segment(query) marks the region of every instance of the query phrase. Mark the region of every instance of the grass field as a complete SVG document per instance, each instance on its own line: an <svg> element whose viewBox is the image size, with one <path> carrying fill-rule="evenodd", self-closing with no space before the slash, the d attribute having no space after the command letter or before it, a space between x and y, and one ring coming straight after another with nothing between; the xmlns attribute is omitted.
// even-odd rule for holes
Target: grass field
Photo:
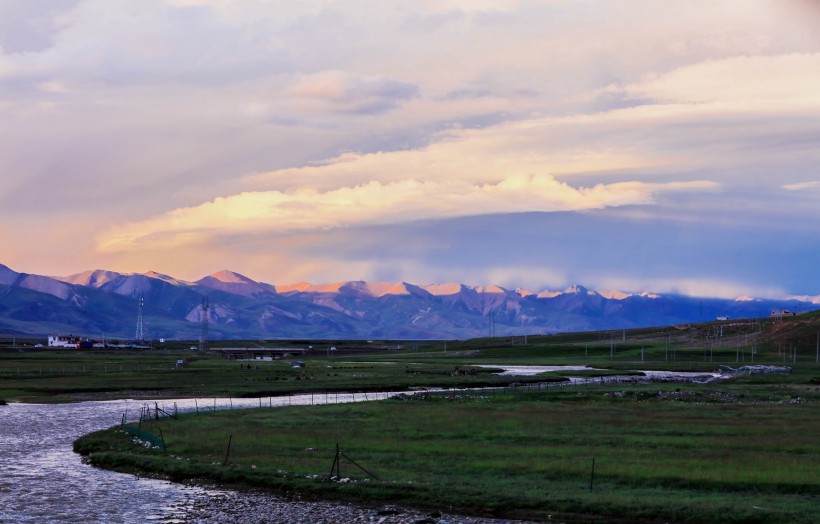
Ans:
<svg viewBox="0 0 820 524"><path fill-rule="evenodd" d="M734 332L726 325L723 339L710 338L715 326L683 331L667 328L529 337L526 345L523 337L405 344L410 349L351 355L331 356L322 348L298 358L306 362L305 368L292 368L289 360L255 361L245 364L194 351L161 349L149 350L58 351L37 349L0 349L0 398L45 402L60 402L99 398L195 396L260 397L310 391L366 391L427 386L458 387L492 385L547 379L496 377L488 369L470 368L471 364L495 365L582 364L619 371L650 369L713 371L721 364L735 366L753 363L807 366L818 363L812 340L760 338L755 323L747 322L734 327ZM179 359L185 360L185 367L175 371L174 364Z"/></svg>
<svg viewBox="0 0 820 524"><path fill-rule="evenodd" d="M77 450L91 454L92 463L124 470L143 469L175 478L205 478L311 492L325 496L396 501L452 511L547 520L551 514L572 518L587 515L687 522L814 522L820 508L820 393L805 385L809 398L795 396L791 388L764 382L758 383L695 386L651 385L622 389L593 386L555 388L529 391L525 388L471 392L451 392L360 404L216 412L142 424L144 429L163 436L166 452L134 446L129 435L112 430L77 441ZM339 474L351 481L329 482L337 443L342 451Z"/></svg>
<svg viewBox="0 0 820 524"><path fill-rule="evenodd" d="M541 520L590 521L812 523L820 512L820 351L817 318L801 318L790 324L736 323L719 327L671 328L530 337L408 344L404 350L330 356L324 349L300 358L306 366L295 369L288 360L238 362L191 351L0 351L0 397L17 401L60 402L97 398L198 396L261 397L304 392L399 390L438 386L446 391L366 403L212 412L144 422L140 428L166 444L166 450L147 448L117 428L82 437L74 446L97 466L176 479L203 479L361 501L391 501L444 511ZM713 371L722 365L735 367L755 363L792 367L789 374L742 375L711 384L606 384L606 378L614 374L639 375L642 370ZM497 377L488 365L588 365L597 369L578 372L577 376L604 377L604 385L568 386L561 371L529 377ZM535 388L525 386L538 382L564 385ZM183 370L171 369L178 358L186 360ZM458 387L495 387L466 393Z"/></svg>

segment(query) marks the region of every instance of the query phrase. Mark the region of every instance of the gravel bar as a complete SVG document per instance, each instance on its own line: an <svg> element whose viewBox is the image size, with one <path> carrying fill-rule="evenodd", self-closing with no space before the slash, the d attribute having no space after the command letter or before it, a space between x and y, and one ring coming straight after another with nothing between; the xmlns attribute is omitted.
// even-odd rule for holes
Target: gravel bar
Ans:
<svg viewBox="0 0 820 524"><path fill-rule="evenodd" d="M216 488L193 491L188 501L166 508L166 515L150 517L151 521L165 524L224 523L259 524L440 524L532 524L525 521L497 519L463 516L434 512L423 512L415 509L393 505L370 507L331 501L297 500L266 492L238 492Z"/></svg>

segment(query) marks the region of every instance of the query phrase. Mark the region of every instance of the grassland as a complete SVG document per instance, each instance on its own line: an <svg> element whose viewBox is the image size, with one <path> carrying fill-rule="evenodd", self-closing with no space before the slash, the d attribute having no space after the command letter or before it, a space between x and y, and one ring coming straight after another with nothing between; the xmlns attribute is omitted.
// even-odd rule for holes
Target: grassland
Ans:
<svg viewBox="0 0 820 524"><path fill-rule="evenodd" d="M816 317L773 326L747 323L720 326L708 325L695 330L668 328L616 333L595 333L523 338L416 344L408 350L331 357L324 350L305 357L305 368L291 368L288 361L238 363L189 352L109 353L0 353L0 398L63 401L102 396L262 396L313 391L409 389L414 386L442 386L451 390L368 403L212 412L144 422L141 427L164 441L166 449L146 448L118 427L86 436L74 444L96 466L176 479L206 479L332 498L399 502L446 511L541 520L676 522L815 522L820 510L820 371L815 350ZM755 363L791 366L791 374L743 375L711 384L584 385L526 388L527 382L563 382L562 372L533 377L499 377L472 365L584 364L596 367L576 374L605 377L647 369L711 371L721 365L736 366ZM465 392L455 388L491 385L494 389ZM169 369L177 358L187 359L183 370ZM337 457L340 470L330 471Z"/></svg>
<svg viewBox="0 0 820 524"><path fill-rule="evenodd" d="M143 423L142 428L164 438L166 451L134 445L131 436L114 429L79 440L75 449L91 455L91 463L125 471L149 471L175 479L205 478L345 498L402 502L419 506L486 515L535 519L621 518L684 522L813 522L820 507L820 392L804 383L805 396L797 398L793 388L811 374L787 384L758 383L715 385L646 385L627 389L595 386L462 392L454 391L358 404L217 412ZM329 480L337 444L342 452L338 475L348 480Z"/></svg>
<svg viewBox="0 0 820 524"><path fill-rule="evenodd" d="M178 348L139 350L57 351L0 345L0 399L44 402L60 402L101 398L136 398L212 396L229 397L265 397L299 392L362 391L410 388L416 386L462 387L488 386L547 379L549 377L527 378L496 377L488 370L470 365L538 365L583 364L618 372L645 369L712 371L722 364L734 366L752 363L815 365L814 337L818 316L807 316L778 326L756 321L704 325L691 329L657 328L617 332L601 332L461 341L405 343L406 350L330 356L328 341L299 359L306 361L305 368L292 368L289 361L253 361L250 366L211 355L180 349L190 344L178 344ZM185 360L183 369L174 369L176 360ZM723 337L716 337L718 326ZM590 372L605 375L605 371Z"/></svg>
<svg viewBox="0 0 820 524"><path fill-rule="evenodd" d="M521 379L495 376L492 369L470 368L431 357L416 363L417 358L406 358L386 364L376 359L372 362L355 357L325 359L321 356L306 358L304 367L294 368L291 360L238 362L196 352L170 351L41 351L0 352L0 398L32 402L61 402L96 399L125 398L201 397L262 397L311 392L404 390L415 386L466 387L504 385ZM185 360L184 368L175 369L176 360ZM462 367L470 372L458 372Z"/></svg>

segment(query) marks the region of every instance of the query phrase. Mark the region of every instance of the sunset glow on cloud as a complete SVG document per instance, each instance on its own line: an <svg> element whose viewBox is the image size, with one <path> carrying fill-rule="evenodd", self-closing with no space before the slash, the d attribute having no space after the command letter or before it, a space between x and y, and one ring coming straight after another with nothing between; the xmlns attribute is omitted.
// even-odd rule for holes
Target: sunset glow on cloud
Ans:
<svg viewBox="0 0 820 524"><path fill-rule="evenodd" d="M738 0L673 3L646 0L385 2L325 0L286 3L226 0L8 0L0 4L0 160L0 241L8 246L0 262L21 271L63 275L95 268L160 272L193 279L226 267L266 282L365 280L462 281L476 285L559 287L576 282L613 289L735 294L818 295L820 279L814 268L820 256L820 37L820 6L799 0ZM789 260L789 271L781 271L777 260Z"/></svg>
<svg viewBox="0 0 820 524"><path fill-rule="evenodd" d="M156 218L115 227L100 239L100 249L104 251L143 249L159 242L168 247L180 247L189 242L199 242L204 236L231 233L282 232L355 226L365 224L391 224L414 220L446 218L487 214L597 209L612 206L652 203L655 192L699 190L715 187L714 183L697 181L665 184L648 184L640 182L624 182L576 189L549 176L515 176L505 178L496 184L473 185L462 181L426 181L408 180L384 184L374 181L359 186L342 188L322 193L311 188L294 190L286 193L275 191L245 193L217 199L193 208L178 209Z"/></svg>

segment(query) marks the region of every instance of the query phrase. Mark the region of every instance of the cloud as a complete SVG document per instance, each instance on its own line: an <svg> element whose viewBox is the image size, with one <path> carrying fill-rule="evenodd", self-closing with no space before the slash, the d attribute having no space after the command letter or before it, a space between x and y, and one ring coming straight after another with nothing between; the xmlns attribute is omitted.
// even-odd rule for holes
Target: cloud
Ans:
<svg viewBox="0 0 820 524"><path fill-rule="evenodd" d="M288 94L308 102L306 109L328 110L345 113L377 114L386 112L417 95L419 91L419 87L411 83L398 81L378 75L359 76L341 71L324 71L304 76L288 90Z"/></svg>
<svg viewBox="0 0 820 524"><path fill-rule="evenodd" d="M100 238L99 246L102 251L138 249L145 243L169 243L176 245L201 242L206 236L245 233L287 232L355 226L366 224L390 224L425 219L437 219L464 216L539 211L543 212L594 209L606 207L652 203L656 194L671 191L700 191L717 188L716 184L706 181L698 181L657 184L632 182L576 188L546 175L510 175L497 182L479 185L459 180L422 181L411 179L384 184L376 181L353 187L345 187L322 193L312 188L301 188L287 192L275 191L245 193L218 199L195 207L178 209L156 218L115 227Z"/></svg>
<svg viewBox="0 0 820 524"><path fill-rule="evenodd" d="M67 25L66 14L82 0L41 0L34 2L27 0L4 0L0 5L0 52L11 54L38 52L53 45L55 35Z"/></svg>
<svg viewBox="0 0 820 524"><path fill-rule="evenodd" d="M808 182L793 183L784 185L783 188L789 191L798 191L807 190L820 189L820 181L806 181Z"/></svg>
<svg viewBox="0 0 820 524"><path fill-rule="evenodd" d="M816 108L820 103L820 52L771 56L743 56L707 61L682 67L668 73L647 75L639 82L620 87L611 86L607 92L623 92L627 97L668 104L717 103L730 105L767 103L767 108L771 109L774 102L808 104Z"/></svg>
<svg viewBox="0 0 820 524"><path fill-rule="evenodd" d="M777 231L770 247L755 252L761 266L788 238L819 246L813 226L820 218L815 196L820 128L818 7L810 0L587 1L425 0L395 4L368 0L277 2L262 0L9 0L0 2L0 148L0 223L11 224L7 238L16 267L65 263L48 255L56 250L95 266L108 259L129 270L157 269L177 275L195 262L206 273L240 259L266 271L309 272L364 278L402 266L418 280L469 271L472 279L521 271L537 280L541 260L556 260L541 276L562 275L574 280L584 261L599 258L577 239L592 238L616 254L598 222L559 241L538 235L541 222L521 222L520 250L508 257L494 249L468 251L470 244L506 240L516 225L485 235L490 225L525 210L554 217L564 210L578 220L596 210L630 212L641 224L673 220L680 228L656 237L646 231L631 246L644 257L619 256L616 274L664 272L689 277L690 266L711 258L700 246L714 228L754 222L743 242L757 241L759 230ZM378 246L342 257L321 253L332 237L350 245L355 235L372 234L382 230ZM650 245L667 251L690 230L699 233L674 260L646 255ZM460 238L442 230L463 220L481 222L483 227ZM447 257L439 244L458 245L475 264ZM435 224L411 241L400 233L420 221ZM779 280L810 281L812 271L780 271ZM553 242L579 256L565 258L534 245ZM780 259L817 258L817 253L792 247ZM77 239L96 239L108 252L76 247ZM428 248L431 255L415 264L398 265ZM724 258L743 266L747 257L726 252ZM49 228L54 232L45 244L38 233ZM766 275L748 271L749 282Z"/></svg>

